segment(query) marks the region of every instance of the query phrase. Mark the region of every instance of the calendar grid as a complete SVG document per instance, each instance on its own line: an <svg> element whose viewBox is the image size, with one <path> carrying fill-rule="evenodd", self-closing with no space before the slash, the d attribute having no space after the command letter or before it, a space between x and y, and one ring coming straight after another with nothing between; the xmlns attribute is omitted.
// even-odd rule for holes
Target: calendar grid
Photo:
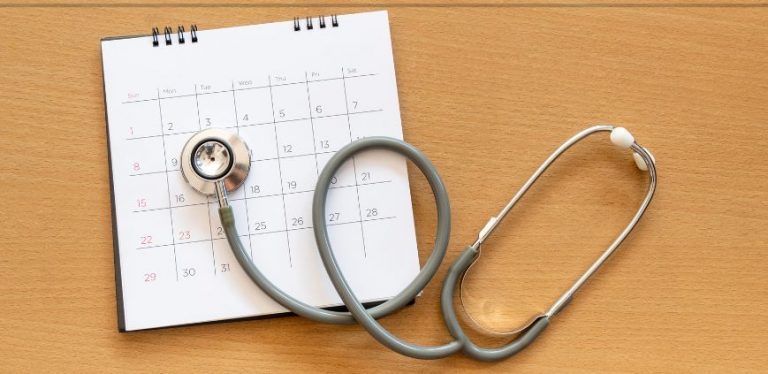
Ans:
<svg viewBox="0 0 768 374"><path fill-rule="evenodd" d="M287 159L303 157L312 156L314 153L304 153L295 155L276 157L270 157L258 159L253 159L249 162L253 163L267 161L274 161L280 159ZM157 174L165 173L165 170L161 170L157 171L153 171L140 173L134 173L128 175L130 176L137 176ZM324 152L318 152L314 154L318 156L321 155L332 154L336 153L336 151L328 151ZM180 171L180 169L168 169L167 172Z"/></svg>
<svg viewBox="0 0 768 374"><path fill-rule="evenodd" d="M278 170L282 195L281 196L283 211L283 216L286 229L288 226L288 220L285 199L285 189L282 168L280 160L280 150L278 149L276 153L277 159ZM279 144L277 133L277 123L275 115L274 102L274 96L271 76L268 77L270 100L270 106L272 110L273 128L275 136L275 145ZM290 242L290 236L288 231L285 231L289 261L289 267L293 268L292 253ZM249 228L249 235L250 233L250 226Z"/></svg>
<svg viewBox="0 0 768 374"><path fill-rule="evenodd" d="M240 134L240 130L239 117L237 110L237 103L234 85L234 81L232 81L232 96L233 106L235 121L236 126L238 135ZM250 218L249 209L246 201L245 208L246 218L246 222L248 229L248 233L250 233L251 222ZM250 235L248 236L249 246L249 253L251 254L251 258L253 258L253 244ZM251 154L249 149L249 165L250 163ZM212 233L210 237L213 237ZM210 208L209 213L210 215ZM244 195L245 198L245 192Z"/></svg>
<svg viewBox="0 0 768 374"><path fill-rule="evenodd" d="M163 117L162 104L160 99L160 91L158 87L157 91L158 99L158 106L160 122L161 134L163 134L162 140L162 144L164 159L165 173L165 177L168 196L168 202L169 208L171 205L171 198L170 183L167 166L167 152L165 142L165 138L164 133L165 133ZM176 275L176 279L178 282L178 262L176 250L175 239L175 233L173 221L173 211L169 209L169 214L171 230L171 237L173 248L174 262L174 266Z"/></svg>
<svg viewBox="0 0 768 374"><path fill-rule="evenodd" d="M253 123L251 124L239 125L239 127L244 128L258 126L272 125L276 123L295 122L304 121L312 119L320 119L355 115L373 113L382 111L382 109L372 109L368 110L346 113L335 114L320 116L306 117L282 120L271 122ZM160 137L164 135L146 135L148 136L132 137L128 137L127 140L139 140ZM168 135L190 135L195 133L198 131L189 131L185 132L176 132ZM226 126L221 129L232 129L238 126ZM164 98L160 100L165 100L168 98ZM231 91L223 91L227 93Z"/></svg>
<svg viewBox="0 0 768 374"><path fill-rule="evenodd" d="M263 232L244 234L238 234L240 238L253 236L284 233L283 232L288 233L292 231L299 231L313 229L313 226L306 226L304 227L287 229L275 230ZM396 219L398 216L388 216L386 217L380 217L361 220L356 220L344 222L332 223L327 224L328 227L349 225L354 224L360 224L364 222L372 222ZM200 243L209 241L213 242L219 240L227 240L226 237L219 237L215 238L185 241L184 244ZM173 246L176 244L169 243L167 244L162 244L158 245L141 247L137 248L138 251L149 249Z"/></svg>
<svg viewBox="0 0 768 374"><path fill-rule="evenodd" d="M310 98L309 79L308 74L305 70L305 81L306 85L307 99L309 114L309 119L312 131L314 158L316 170L316 174L319 176L318 156L317 147L317 140L315 135L314 118L313 120L311 97Z"/></svg>
<svg viewBox="0 0 768 374"><path fill-rule="evenodd" d="M220 90L218 91L205 92L201 93L187 94L171 95L162 97L158 96L157 98L151 98L136 100L131 100L123 101L122 104L138 103L156 100L165 99L189 97L201 95L209 95L228 92L231 90ZM274 84L269 81L269 85L265 86L257 86L237 88L233 87L232 91L242 91L258 89L262 89L285 86L304 84L307 83L308 79L304 81L289 82ZM312 80L311 82L318 82L340 80L345 79L345 77L340 77L324 78ZM346 79L355 78L374 76L378 74L375 73L371 73L367 74L362 74L346 76Z"/></svg>
<svg viewBox="0 0 768 374"><path fill-rule="evenodd" d="M194 85L195 95L195 104L197 116L198 124L198 129L202 131L202 126L199 106L198 91L197 84ZM208 225L210 238L213 238L212 221L210 205L210 199L205 203L207 205L208 209L207 208L208 214L207 213L209 225ZM216 259L213 240L210 243L214 274L215 275L217 274Z"/></svg>
<svg viewBox="0 0 768 374"><path fill-rule="evenodd" d="M310 151L299 154L281 154L281 149L277 150L275 157L255 159L249 154L250 162L277 161L277 169L280 181L280 192L266 195L250 196L245 191L242 198L229 198L231 202L241 201L245 202L247 233L249 244L251 257L253 256L253 242L252 235L271 234L285 232L288 252L289 266L293 268L293 262L290 232L313 228L309 226L291 228L286 199L288 195L312 193L315 189L309 189L298 191L287 191L283 161L289 159L304 157L313 157L317 176L320 172L318 156L336 153L336 150L319 152L315 120L336 117L344 117L346 124L346 131L349 141L353 141L352 117L361 114L381 112L381 108L350 112L350 106L347 80L354 78L372 76L377 74L347 75L342 66L340 78L310 79L309 72L305 71L304 81L278 84L274 84L272 75L267 76L268 85L242 88L236 88L236 81L230 81L230 89L204 92L200 92L198 84L194 84L194 94L161 96L161 90L157 88L157 98L123 102L127 104L157 100L160 111L161 134L125 138L130 141L151 138L162 137L164 161L164 170L131 173L130 177L164 173L168 187L168 206L164 207L132 210L136 213L147 212L169 209L170 213L171 227L171 243L136 247L142 249L173 246L176 271L176 279L179 279L178 261L176 252L177 245L210 241L213 260L214 274L217 274L214 241L222 239L218 233L214 235L212 206L215 202L209 196L204 203L173 203L169 177L170 172L180 172L179 168L169 168L166 141L166 137L171 136L193 134L203 129L199 97L205 95L231 93L235 120L234 126L216 126L223 129L235 129L239 135L241 128L272 125L275 144L279 145L278 128L282 123L308 121L311 127L312 147ZM202 205L208 206L209 239L199 240L177 240L175 233L176 228L173 221L173 209ZM194 97L197 114L198 131L165 132L162 103L166 100L185 97ZM275 197L279 195L281 199L285 229L262 232L252 232L251 219L248 204L248 200ZM265 122L241 124L239 116L237 92L259 88L268 90L272 121ZM305 85L308 116L277 120L274 87L299 85ZM311 83L339 80L342 84L344 103L343 112L317 116L312 106ZM353 156L351 160L354 183L346 185L329 187L329 189L355 188L355 201L360 219L338 223L328 223L328 226L354 224L359 224L363 254L366 259L368 250L366 243L364 222L397 218L393 217L370 218L364 220L365 214L361 203L360 190L365 186L393 182L389 180L370 182L359 182L357 158Z"/></svg>
<svg viewBox="0 0 768 374"><path fill-rule="evenodd" d="M292 195L315 192L313 188L308 190L306 190L283 193L278 193L255 196L240 198L229 198L229 202L243 201L275 197L283 195ZM149 212L169 209L213 204L210 200L203 203L193 203L173 206L132 210L133 213ZM391 183L391 180L384 180L382 181L371 182L365 183L361 183L356 186L355 184L339 186L332 186L328 189L343 189L357 187L363 187L387 183Z"/></svg>
<svg viewBox="0 0 768 374"><path fill-rule="evenodd" d="M362 221L363 213L360 201L360 194L356 161L356 157L352 156L353 171L355 176L355 185L357 200L357 205L361 220L360 224L361 236L361 240L362 240L364 257L367 258L367 250L365 240L365 229ZM341 68L344 97L346 116L347 127L348 129L350 141L352 141L352 133L348 98L346 80L344 71L344 67Z"/></svg>

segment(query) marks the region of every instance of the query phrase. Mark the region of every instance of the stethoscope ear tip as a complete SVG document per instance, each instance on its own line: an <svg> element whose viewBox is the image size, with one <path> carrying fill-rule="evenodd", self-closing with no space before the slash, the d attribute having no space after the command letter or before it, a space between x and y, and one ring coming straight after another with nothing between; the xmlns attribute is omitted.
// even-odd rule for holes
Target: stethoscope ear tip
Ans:
<svg viewBox="0 0 768 374"><path fill-rule="evenodd" d="M623 149L630 149L635 143L635 138L625 127L615 127L611 130L610 139L613 144ZM633 151L633 158L636 165L641 171L648 171L648 165L642 156L637 151ZM655 158L650 151L642 147L639 147L647 153L650 158L651 162L655 163L656 162Z"/></svg>
<svg viewBox="0 0 768 374"><path fill-rule="evenodd" d="M623 127L616 127L611 131L610 138L611 142L618 147L626 149L631 147L635 140L632 134L628 130Z"/></svg>
<svg viewBox="0 0 768 374"><path fill-rule="evenodd" d="M648 171L648 166L644 159L643 159L641 155L636 152L633 152L633 158L637 167L641 170L644 171ZM654 165L656 161L654 156L653 155L649 150L645 149L645 151L651 159Z"/></svg>

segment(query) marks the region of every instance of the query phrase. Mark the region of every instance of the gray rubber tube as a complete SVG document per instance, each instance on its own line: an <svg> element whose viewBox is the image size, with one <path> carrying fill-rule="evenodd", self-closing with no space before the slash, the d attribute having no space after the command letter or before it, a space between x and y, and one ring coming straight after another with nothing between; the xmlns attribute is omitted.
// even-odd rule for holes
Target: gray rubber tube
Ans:
<svg viewBox="0 0 768 374"><path fill-rule="evenodd" d="M541 317L509 343L497 348L482 348L473 343L466 335L461 327L453 305L454 291L459 280L472 263L479 252L474 247L468 247L451 266L445 279L441 293L441 308L444 320L452 336L462 343L464 353L475 359L483 361L496 361L505 359L521 351L534 341L537 336L548 326L550 320L546 317Z"/></svg>
<svg viewBox="0 0 768 374"><path fill-rule="evenodd" d="M325 245L330 254L330 248L324 216L326 195L332 176L345 160L362 149L386 147L388 145L395 147L406 147L414 161L425 173L435 192L438 209L438 222L435 245L432 254L421 271L407 287L397 295L383 303L366 311L364 307L365 315L375 319L391 314L408 304L433 278L445 255L450 235L450 210L447 194L440 178L431 162L415 148L393 138L376 137L359 140L345 147L330 159L318 181L319 188L315 193L313 208L314 225L316 238L320 230L325 240L318 240L318 247ZM238 262L246 273L258 287L280 305L301 316L318 322L334 324L354 324L356 319L348 312L339 312L322 309L305 303L287 294L271 282L252 261L240 240L231 206L219 208L219 214L226 237ZM457 351L461 347L456 343L439 352L444 355ZM318 199L318 191L322 191L322 199ZM348 309L351 304L346 301Z"/></svg>
<svg viewBox="0 0 768 374"><path fill-rule="evenodd" d="M325 212L328 189L334 175L345 161L362 151L372 149L386 149L403 155L412 161L421 171L429 183L435 198L437 213L437 230L433 251L420 272L402 292L389 301L403 305L424 288L434 275L441 263L446 251L450 236L450 210L448 194L436 169L429 159L413 146L397 139L385 137L369 137L349 144L338 151L328 162L318 178L313 201L313 225L315 237L320 255L330 279L344 303L357 322L382 344L398 353L418 359L438 359L452 354L462 349L462 344L455 340L440 346L420 346L405 341L395 336L377 322L374 315L365 309L360 300L355 296L343 274L333 253L325 220Z"/></svg>
<svg viewBox="0 0 768 374"><path fill-rule="evenodd" d="M309 305L291 296L272 283L258 268L252 261L240 240L236 227L233 212L230 206L219 208L220 219L228 242L238 262L250 279L264 292L279 304L297 315L319 322L333 324L354 324L355 320L350 313L331 311ZM398 296L370 309L370 314L376 318L382 317L400 309L413 299L423 286L419 288L413 289L409 287L402 291Z"/></svg>

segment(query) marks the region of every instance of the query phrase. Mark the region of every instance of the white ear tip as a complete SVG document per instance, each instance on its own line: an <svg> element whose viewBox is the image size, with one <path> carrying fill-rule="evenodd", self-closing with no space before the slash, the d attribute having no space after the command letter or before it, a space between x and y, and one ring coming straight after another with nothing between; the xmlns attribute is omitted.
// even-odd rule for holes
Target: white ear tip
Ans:
<svg viewBox="0 0 768 374"><path fill-rule="evenodd" d="M641 170L643 171L647 171L648 170L648 166L644 160L638 153L634 152L633 153L633 158L637 167ZM650 156L652 161L655 163L656 162L655 158L652 153L649 152L651 151L646 150Z"/></svg>
<svg viewBox="0 0 768 374"><path fill-rule="evenodd" d="M616 127L611 131L610 138L613 143L617 146L621 148L629 148L634 142L634 138L630 132L626 129L622 127Z"/></svg>

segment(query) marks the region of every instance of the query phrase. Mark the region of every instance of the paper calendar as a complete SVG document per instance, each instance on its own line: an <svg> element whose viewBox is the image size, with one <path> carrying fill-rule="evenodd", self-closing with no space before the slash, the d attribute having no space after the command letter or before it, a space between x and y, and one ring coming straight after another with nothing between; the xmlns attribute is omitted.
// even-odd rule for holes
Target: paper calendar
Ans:
<svg viewBox="0 0 768 374"><path fill-rule="evenodd" d="M243 243L249 249L253 261L275 284L299 299L315 306L333 306L341 304L324 270L314 242L311 203L316 176L335 150L356 139L379 134L403 139L388 22L386 11L211 30L173 30L142 37L110 38L102 41L102 51L112 191L119 330L126 331L274 314L287 312L258 289L243 272L231 252L220 224L215 200L190 189L178 169L182 145L198 130L215 127L238 133L251 149L251 172L242 187L229 195ZM344 166L333 179L325 215L336 254L359 299L378 302L396 295L420 270L405 161L390 153L375 151L358 155Z"/></svg>

